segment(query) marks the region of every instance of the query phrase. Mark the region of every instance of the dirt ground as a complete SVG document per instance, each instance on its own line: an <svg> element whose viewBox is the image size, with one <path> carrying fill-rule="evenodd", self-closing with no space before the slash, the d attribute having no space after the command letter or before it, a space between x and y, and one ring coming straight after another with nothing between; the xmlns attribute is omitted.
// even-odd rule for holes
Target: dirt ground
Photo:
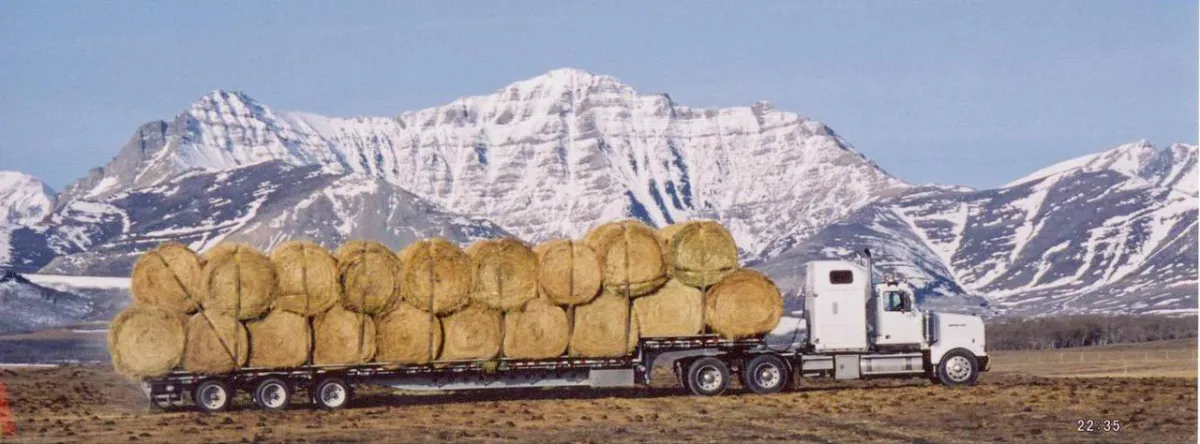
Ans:
<svg viewBox="0 0 1200 444"><path fill-rule="evenodd" d="M243 395L236 410L209 416L186 408L165 412L149 412L137 387L100 364L49 368L0 369L0 383L6 386L16 430L0 442L48 442L387 441L391 442L468 441L608 442L679 441L733 442L748 441L851 442L1197 442L1197 387L1195 378L1127 377L1068 378L1035 376L1013 370L984 374L978 386L953 390L918 379L857 381L844 382L805 380L797 390L769 396L742 393L739 388L720 398L687 397L666 373L654 387L604 390L567 389L469 392L428 395L399 394L383 388L363 388L350 409L326 413L303 403L284 413L255 411ZM1079 432L1079 420L1093 421L1095 432ZM1120 431L1103 431L1104 421L1119 421Z"/></svg>

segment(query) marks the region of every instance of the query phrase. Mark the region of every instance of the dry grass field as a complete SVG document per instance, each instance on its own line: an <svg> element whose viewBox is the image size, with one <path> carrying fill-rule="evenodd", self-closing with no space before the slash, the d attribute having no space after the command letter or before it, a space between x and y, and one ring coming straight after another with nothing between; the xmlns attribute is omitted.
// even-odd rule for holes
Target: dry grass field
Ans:
<svg viewBox="0 0 1200 444"><path fill-rule="evenodd" d="M1197 378L1197 340L1193 338L1136 344L1125 344L1057 350L1023 351L998 351L991 354L993 373L1020 373L1045 376L1100 377L1172 377Z"/></svg>
<svg viewBox="0 0 1200 444"><path fill-rule="evenodd" d="M997 353L992 373L984 374L977 386L952 390L921 379L879 380L844 382L805 380L797 390L765 397L736 391L720 398L686 397L666 374L654 387L604 390L573 389L499 391L420 395L397 393L385 388L364 388L351 408L335 412L319 411L304 403L284 413L265 413L252 409L243 395L235 411L207 416L187 409L164 412L148 412L137 387L101 365L48 368L0 368L0 382L6 385L16 429L4 442L216 442L263 441L518 442L660 442L665 441L746 442L1196 442L1196 378L1152 376L1182 374L1183 365L1151 365L1152 359L1142 359L1127 377L1062 377L1077 369L1084 374L1115 374L1114 362L1133 361L1140 351L1185 351L1188 342L1086 349L1083 364L1067 361L1072 349L1058 363L1054 352ZM1120 421L1121 431L1078 432L1078 420Z"/></svg>

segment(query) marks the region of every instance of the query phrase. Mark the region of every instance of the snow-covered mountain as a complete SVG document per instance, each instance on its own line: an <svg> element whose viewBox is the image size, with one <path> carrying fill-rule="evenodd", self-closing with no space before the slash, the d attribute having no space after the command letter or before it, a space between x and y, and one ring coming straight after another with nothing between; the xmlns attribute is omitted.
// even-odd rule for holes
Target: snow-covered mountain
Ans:
<svg viewBox="0 0 1200 444"><path fill-rule="evenodd" d="M777 110L765 103L725 109L699 109L676 104L665 94L643 94L611 77L565 68L510 85L489 95L463 98L446 105L389 117L334 118L305 113L275 111L242 93L214 91L194 103L172 121L146 124L109 164L65 189L62 202L101 198L125 191L154 185L187 171L219 171L275 159L291 165L318 165L330 171L362 174L383 180L452 211L487 219L526 239L537 241L559 236L578 236L599 221L635 216L658 226L702 215L726 221L748 257L770 256L871 201L908 188L858 153L828 127L797 114Z"/></svg>
<svg viewBox="0 0 1200 444"><path fill-rule="evenodd" d="M1197 302L1197 146L1178 144L1161 151L1142 141L1055 165L995 190L968 191L939 187L918 188L902 196L881 200L828 227L801 246L768 260L762 267L792 289L799 285L801 263L816 257L845 256L844 245L868 245L876 248L877 264L884 271L919 279L927 296L971 294L975 302L988 301L997 312L1032 314L1052 312L1196 312Z"/></svg>
<svg viewBox="0 0 1200 444"><path fill-rule="evenodd" d="M14 231L13 242L32 261L49 258L38 267L46 273L81 275L127 275L138 254L166 240L178 240L201 252L222 240L246 242L266 250L289 239L310 239L331 249L352 238L377 240L396 250L420 238L439 236L463 243L508 234L493 223L452 213L377 178L324 170L314 165L292 166L276 160L215 172L195 171L151 186L109 194L89 200L75 199L57 208L46 224L20 228Z"/></svg>
<svg viewBox="0 0 1200 444"><path fill-rule="evenodd" d="M38 222L49 214L54 207L55 193L52 189L40 180L34 177L23 173L12 171L0 171L0 225L6 226L19 225L27 225Z"/></svg>
<svg viewBox="0 0 1200 444"><path fill-rule="evenodd" d="M37 223L46 217L54 209L55 195L52 189L40 180L32 176L14 171L0 171L0 264L5 264L13 261L12 247L10 243L11 232L18 227L26 226Z"/></svg>
<svg viewBox="0 0 1200 444"><path fill-rule="evenodd" d="M17 273L3 272L0 276L0 334L37 330L92 321L107 321L129 302L127 290L121 289L87 287L63 289L40 285ZM4 350L0 350L0 356L4 355Z"/></svg>
<svg viewBox="0 0 1200 444"><path fill-rule="evenodd" d="M56 197L43 187L40 198L24 197L19 221L0 221L0 246L11 244L0 268L65 274L126 275L136 255L164 240L179 240L201 250L222 240L240 240L267 249L287 239L308 238L332 248L348 238L377 239L397 249L419 237L442 236L460 242L511 233L534 242L557 236L578 236L595 223L631 216L658 226L695 217L716 218L731 228L747 262L768 272L792 296L798 291L805 260L821 257L850 257L855 249L872 248L880 270L919 280L927 304L986 309L991 312L1037 313L1067 311L1196 311L1197 147L1181 144L1159 151L1143 141L1051 166L998 189L978 191L956 186L912 186L886 173L825 125L761 102L745 107L702 109L675 104L668 95L641 93L609 76L563 68L510 85L488 95L458 99L446 105L388 117L343 118L274 110L242 93L218 91L205 95L171 120L143 124L110 162L75 182Z"/></svg>

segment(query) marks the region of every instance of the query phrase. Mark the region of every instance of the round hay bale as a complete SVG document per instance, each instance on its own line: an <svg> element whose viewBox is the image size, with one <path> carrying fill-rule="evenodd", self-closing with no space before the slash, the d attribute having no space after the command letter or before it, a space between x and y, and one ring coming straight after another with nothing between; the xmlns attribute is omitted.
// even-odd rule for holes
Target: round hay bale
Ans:
<svg viewBox="0 0 1200 444"><path fill-rule="evenodd" d="M472 289L473 271L473 260L453 243L443 239L436 238L421 241L406 247L400 254L403 266L401 292L403 299L416 307L442 315L451 313L467 304L468 296Z"/></svg>
<svg viewBox="0 0 1200 444"><path fill-rule="evenodd" d="M241 320L258 318L267 312L275 301L275 291L276 281L273 266L269 258L250 246L242 244L220 244L204 253L203 282L204 296L202 302L203 309L212 313L226 314Z"/></svg>
<svg viewBox="0 0 1200 444"><path fill-rule="evenodd" d="M701 288L707 288L738 269L738 252L733 236L720 224L713 221L691 221L676 230L668 242L668 261L673 267L672 275L686 285Z"/></svg>
<svg viewBox="0 0 1200 444"><path fill-rule="evenodd" d="M312 362L318 365L336 365L357 364L371 361L376 353L376 327L371 317L362 313L349 310L335 304L331 309L313 319L313 345Z"/></svg>
<svg viewBox="0 0 1200 444"><path fill-rule="evenodd" d="M120 312L110 323L107 340L107 345L116 371L130 378L141 378L162 376L178 366L182 358L185 341L185 332L183 319L179 314L170 310L150 305L134 305Z"/></svg>
<svg viewBox="0 0 1200 444"><path fill-rule="evenodd" d="M182 362L183 369L189 372L204 374L218 374L231 372L246 365L249 357L249 342L247 330L235 317L217 312L201 311L191 316L185 327L186 342Z"/></svg>
<svg viewBox="0 0 1200 444"><path fill-rule="evenodd" d="M628 299L621 295L605 292L589 303L574 308L574 324L569 343L569 354L573 356L596 357L615 357L624 356L633 351L638 341L637 320L636 315L631 312Z"/></svg>
<svg viewBox="0 0 1200 444"><path fill-rule="evenodd" d="M300 314L275 308L262 319L250 321L245 324L249 339L249 366L257 368L285 368L302 366L308 362L312 345L312 334L307 316Z"/></svg>
<svg viewBox="0 0 1200 444"><path fill-rule="evenodd" d="M275 248L270 255L277 279L277 308L305 316L314 316L324 312L341 299L341 285L339 281L338 262L326 250L314 243L305 241L289 241Z"/></svg>
<svg viewBox="0 0 1200 444"><path fill-rule="evenodd" d="M732 339L756 336L770 332L778 323L782 314L782 298L776 285L762 273L747 269L739 269L712 286L705 295L705 315L708 326L715 332L726 338Z"/></svg>
<svg viewBox="0 0 1200 444"><path fill-rule="evenodd" d="M470 299L490 307L507 311L519 309L538 295L538 259L534 252L521 241L511 238L483 240L474 243L465 251L474 261L473 289L470 294Z"/></svg>
<svg viewBox="0 0 1200 444"><path fill-rule="evenodd" d="M501 331L502 313L498 310L488 308L480 304L474 303L457 312L441 318L443 330L443 345L439 360L447 361L466 360L486 360L495 358L499 355L501 344Z"/></svg>
<svg viewBox="0 0 1200 444"><path fill-rule="evenodd" d="M342 292L342 304L345 308L367 314L373 314L385 311L399 298L401 263L394 253L385 246L376 242L355 240L340 246L336 253Z"/></svg>
<svg viewBox="0 0 1200 444"><path fill-rule="evenodd" d="M177 313L188 314L195 312L199 307L202 291L202 269L200 258L189 248L177 242L165 242L156 248L141 255L133 267L131 278L131 290L133 298L138 303L160 307Z"/></svg>
<svg viewBox="0 0 1200 444"><path fill-rule="evenodd" d="M422 364L431 362L439 355L442 344L442 330L441 321L436 317L405 302L401 301L390 310L375 317L377 350L376 361L403 364Z"/></svg>
<svg viewBox="0 0 1200 444"><path fill-rule="evenodd" d="M576 305L588 303L599 293L603 282L603 276L599 260L595 252L584 243L572 241L568 239L558 239L540 244L534 251L539 261L538 281L542 295L555 304L562 305Z"/></svg>
<svg viewBox="0 0 1200 444"><path fill-rule="evenodd" d="M633 305L638 323L638 330L641 337L663 337L699 335L703 329L702 311L703 307L703 291L684 284L677 279L672 279L654 293L634 300Z"/></svg>
<svg viewBox="0 0 1200 444"><path fill-rule="evenodd" d="M585 243L595 251L603 269L604 287L610 291L625 294L634 297L649 294L664 284L668 278L660 241L655 231L640 221L626 220L602 225L590 231L585 237Z"/></svg>
<svg viewBox="0 0 1200 444"><path fill-rule="evenodd" d="M561 356L566 350L569 340L569 326L567 316L563 309L544 299L536 299L528 302L522 310L505 313L505 331L503 351L506 357L528 359L543 359Z"/></svg>

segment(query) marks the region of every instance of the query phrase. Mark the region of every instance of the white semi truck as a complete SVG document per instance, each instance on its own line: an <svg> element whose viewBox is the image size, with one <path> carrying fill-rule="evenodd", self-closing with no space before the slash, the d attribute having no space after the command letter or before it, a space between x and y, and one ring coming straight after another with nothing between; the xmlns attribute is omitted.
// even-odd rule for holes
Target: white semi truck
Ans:
<svg viewBox="0 0 1200 444"><path fill-rule="evenodd" d="M607 358L499 359L487 361L461 361L414 365L372 363L336 366L305 366L288 369L244 369L224 375L205 375L177 372L144 381L142 386L152 406L182 405L187 396L204 412L224 411L231 405L235 391L248 391L258 407L270 410L285 409L301 391L322 409L338 409L350 404L356 385L378 385L410 390L458 390L561 386L624 387L651 383L651 369L657 364L669 363L682 385L695 395L713 396L725 393L736 376L744 388L755 393L776 393L792 385L798 377L853 379L876 377L926 377L949 386L974 385L980 372L988 369L983 322L978 316L927 312L917 309L911 287L897 280L885 279L877 284L871 276L870 253L866 252L867 263L844 261L817 261L806 264L803 318L791 336L731 340L712 335L641 339L630 356Z"/></svg>

